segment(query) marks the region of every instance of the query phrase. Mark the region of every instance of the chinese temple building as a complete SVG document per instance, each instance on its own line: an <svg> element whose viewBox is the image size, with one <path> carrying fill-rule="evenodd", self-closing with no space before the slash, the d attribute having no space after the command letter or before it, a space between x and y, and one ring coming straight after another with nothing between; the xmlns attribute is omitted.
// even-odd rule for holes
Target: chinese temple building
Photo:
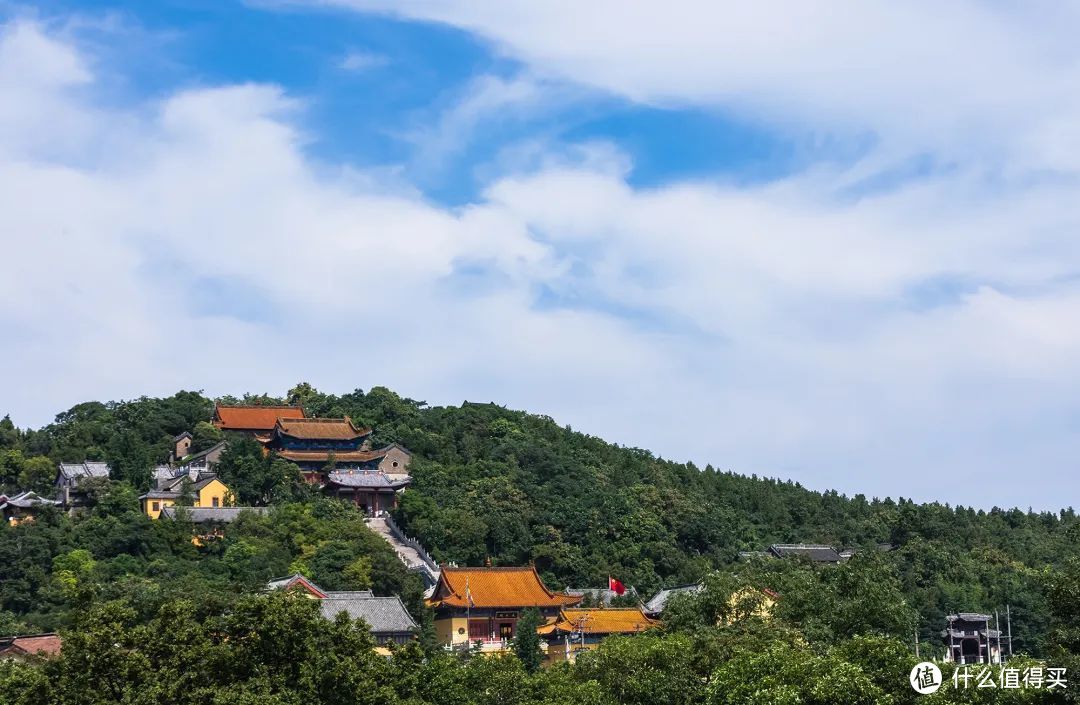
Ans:
<svg viewBox="0 0 1080 705"><path fill-rule="evenodd" d="M267 584L267 591L282 590L295 592L307 598L319 601L320 613L324 618L333 621L339 613L345 612L351 619L363 620L377 642L376 652L388 656L392 653L385 647L390 644L403 644L415 639L420 629L398 596L375 596L370 590L348 591L333 591L325 590L300 574L285 577L272 580Z"/></svg>
<svg viewBox="0 0 1080 705"><path fill-rule="evenodd" d="M57 490L57 498L64 507L78 507L86 504L86 484L96 480L106 480L110 478L111 468L107 463L101 462L88 461L80 463L60 463L54 484Z"/></svg>
<svg viewBox="0 0 1080 705"><path fill-rule="evenodd" d="M302 419L306 417L304 409L299 406L246 405L242 406L225 406L216 404L212 421L214 426L224 431L258 434L270 433L279 419Z"/></svg>
<svg viewBox="0 0 1080 705"><path fill-rule="evenodd" d="M602 639L617 634L636 634L659 626L660 622L647 616L640 607L624 608L599 608L595 609L565 608L538 631L547 644L547 662L573 661L582 652L596 649Z"/></svg>
<svg viewBox="0 0 1080 705"><path fill-rule="evenodd" d="M317 478L308 475L321 475L331 463L334 468L351 469L375 468L381 456L374 456L367 446L372 429L355 427L349 417L339 419L323 418L278 419L268 433L255 435L268 451L273 451L280 457L296 463L309 481Z"/></svg>
<svg viewBox="0 0 1080 705"><path fill-rule="evenodd" d="M9 495L0 494L0 515L11 525L15 525L23 521L32 520L43 507L54 507L59 505L61 501L43 497L32 491Z"/></svg>
<svg viewBox="0 0 1080 705"><path fill-rule="evenodd" d="M946 644L945 661L960 664L1000 664L1002 655L1001 645L1002 637L1000 630L988 627L992 615L977 613L960 613L946 616L947 627L941 634Z"/></svg>
<svg viewBox="0 0 1080 705"><path fill-rule="evenodd" d="M444 566L430 598L425 603L433 610L437 637L445 646L454 647L479 643L482 652L497 652L506 650L515 634L518 620L525 609L536 608L546 620L555 621L563 609L577 604L583 598L554 592L546 587L533 567L503 567L467 568Z"/></svg>
<svg viewBox="0 0 1080 705"><path fill-rule="evenodd" d="M411 478L407 475L389 475L376 469L330 471L323 487L325 493L340 498L348 500L367 514L374 515L397 508L397 495L409 485Z"/></svg>
<svg viewBox="0 0 1080 705"><path fill-rule="evenodd" d="M304 480L323 489L327 494L347 500L368 514L376 514L396 508L398 494L412 481L407 471L412 453L396 443L374 451L370 446L372 429L356 426L349 417L337 418L310 418L300 406L224 406L219 404L215 408L213 423L218 428L229 431L249 433L263 445L265 451L297 465ZM176 438L177 446L176 455L186 451L182 444L190 441L182 434Z"/></svg>

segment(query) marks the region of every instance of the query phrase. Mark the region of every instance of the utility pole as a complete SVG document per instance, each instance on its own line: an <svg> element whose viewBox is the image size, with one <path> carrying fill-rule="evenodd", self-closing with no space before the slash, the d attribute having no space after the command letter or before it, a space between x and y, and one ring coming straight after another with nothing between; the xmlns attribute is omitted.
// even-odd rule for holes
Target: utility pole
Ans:
<svg viewBox="0 0 1080 705"><path fill-rule="evenodd" d="M1001 634L999 620L999 610L995 607L995 630L997 633L997 641L998 655L999 663L1003 663L1003 654L1001 648Z"/></svg>
<svg viewBox="0 0 1080 705"><path fill-rule="evenodd" d="M915 654L917 659L921 659L920 658L919 637L918 628L917 626L914 631L915 643Z"/></svg>
<svg viewBox="0 0 1080 705"><path fill-rule="evenodd" d="M1011 621L1011 614L1010 607L1007 603L1006 610L1007 608L1007 619L1008 639L1009 651L1008 649L1010 660L1013 654L1012 642Z"/></svg>
<svg viewBox="0 0 1080 705"><path fill-rule="evenodd" d="M949 651L947 660L952 661L956 658L956 662L962 663L962 655L958 659L954 653L953 619L947 619L947 629L949 633Z"/></svg>

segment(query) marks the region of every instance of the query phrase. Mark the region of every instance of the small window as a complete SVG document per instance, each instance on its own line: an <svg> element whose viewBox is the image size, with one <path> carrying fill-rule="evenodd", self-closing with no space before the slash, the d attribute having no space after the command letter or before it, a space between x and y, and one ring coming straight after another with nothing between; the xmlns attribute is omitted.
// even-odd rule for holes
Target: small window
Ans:
<svg viewBox="0 0 1080 705"><path fill-rule="evenodd" d="M152 511L156 512L160 511L160 502L154 501L156 502L152 502Z"/></svg>
<svg viewBox="0 0 1080 705"><path fill-rule="evenodd" d="M396 468L397 466L398 468L398 463L397 461L393 461L392 465Z"/></svg>
<svg viewBox="0 0 1080 705"><path fill-rule="evenodd" d="M212 506L216 508L220 506L220 500L217 496L212 499Z"/></svg>

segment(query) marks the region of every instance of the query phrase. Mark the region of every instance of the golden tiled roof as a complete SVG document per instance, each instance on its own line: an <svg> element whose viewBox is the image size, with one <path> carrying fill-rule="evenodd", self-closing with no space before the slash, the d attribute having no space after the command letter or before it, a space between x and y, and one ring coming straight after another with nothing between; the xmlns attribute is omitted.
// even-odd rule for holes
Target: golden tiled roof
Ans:
<svg viewBox="0 0 1080 705"><path fill-rule="evenodd" d="M577 604L582 598L552 592L545 586L532 566L524 567L470 568L442 567L438 585L427 605L433 607L446 606L463 608L470 605L467 593L471 596L471 607L480 608L503 607L513 608L536 607L553 607Z"/></svg>
<svg viewBox="0 0 1080 705"><path fill-rule="evenodd" d="M278 418L276 428L279 433L298 439L323 440L353 440L371 433L371 429L363 428L357 428L348 417L338 419L324 418Z"/></svg>
<svg viewBox="0 0 1080 705"><path fill-rule="evenodd" d="M564 608L556 619L539 629L540 634L583 632L587 634L624 634L640 632L658 626L660 622L649 618L638 606L628 608L599 608L595 609L573 608Z"/></svg>
<svg viewBox="0 0 1080 705"><path fill-rule="evenodd" d="M259 406L255 405L241 406L227 406L217 405L215 409L214 425L224 430L236 430L273 429L279 418L304 418L305 413L302 407L294 406Z"/></svg>

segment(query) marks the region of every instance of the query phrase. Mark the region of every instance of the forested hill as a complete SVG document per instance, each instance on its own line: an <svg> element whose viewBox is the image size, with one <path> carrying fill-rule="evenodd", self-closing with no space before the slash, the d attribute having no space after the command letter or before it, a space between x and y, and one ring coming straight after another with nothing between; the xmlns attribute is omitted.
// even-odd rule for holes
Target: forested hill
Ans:
<svg viewBox="0 0 1080 705"><path fill-rule="evenodd" d="M1076 553L1080 527L1071 509L1058 514L962 508L814 492L792 483L746 476L662 460L643 450L620 447L558 425L554 420L489 404L465 403L458 407L431 407L381 388L338 396L321 393L302 383L283 398L252 396L220 402L301 402L311 416L348 416L375 429L375 445L397 442L414 452L412 488L403 495L398 521L440 560L468 564L520 565L532 561L551 585L600 586L613 574L644 594L658 587L697 581L712 568L734 564L740 551L760 550L775 542L811 542L870 549L886 543L895 548L884 556L896 570L921 623L937 628L949 610L991 610L1010 604L1019 622L1018 644L1041 629L1042 598L1036 584L1043 568ZM152 466L167 459L174 435L193 429L197 448L217 440L210 420L214 401L194 392L181 392L169 398L82 404L58 415L54 423L37 430L17 430L7 418L0 425L0 480L7 489L48 489L56 461L106 460L113 466L115 479L145 490ZM244 491L249 484L291 482L290 476L250 478L233 462L233 479L249 497L289 501L296 496L287 486Z"/></svg>

